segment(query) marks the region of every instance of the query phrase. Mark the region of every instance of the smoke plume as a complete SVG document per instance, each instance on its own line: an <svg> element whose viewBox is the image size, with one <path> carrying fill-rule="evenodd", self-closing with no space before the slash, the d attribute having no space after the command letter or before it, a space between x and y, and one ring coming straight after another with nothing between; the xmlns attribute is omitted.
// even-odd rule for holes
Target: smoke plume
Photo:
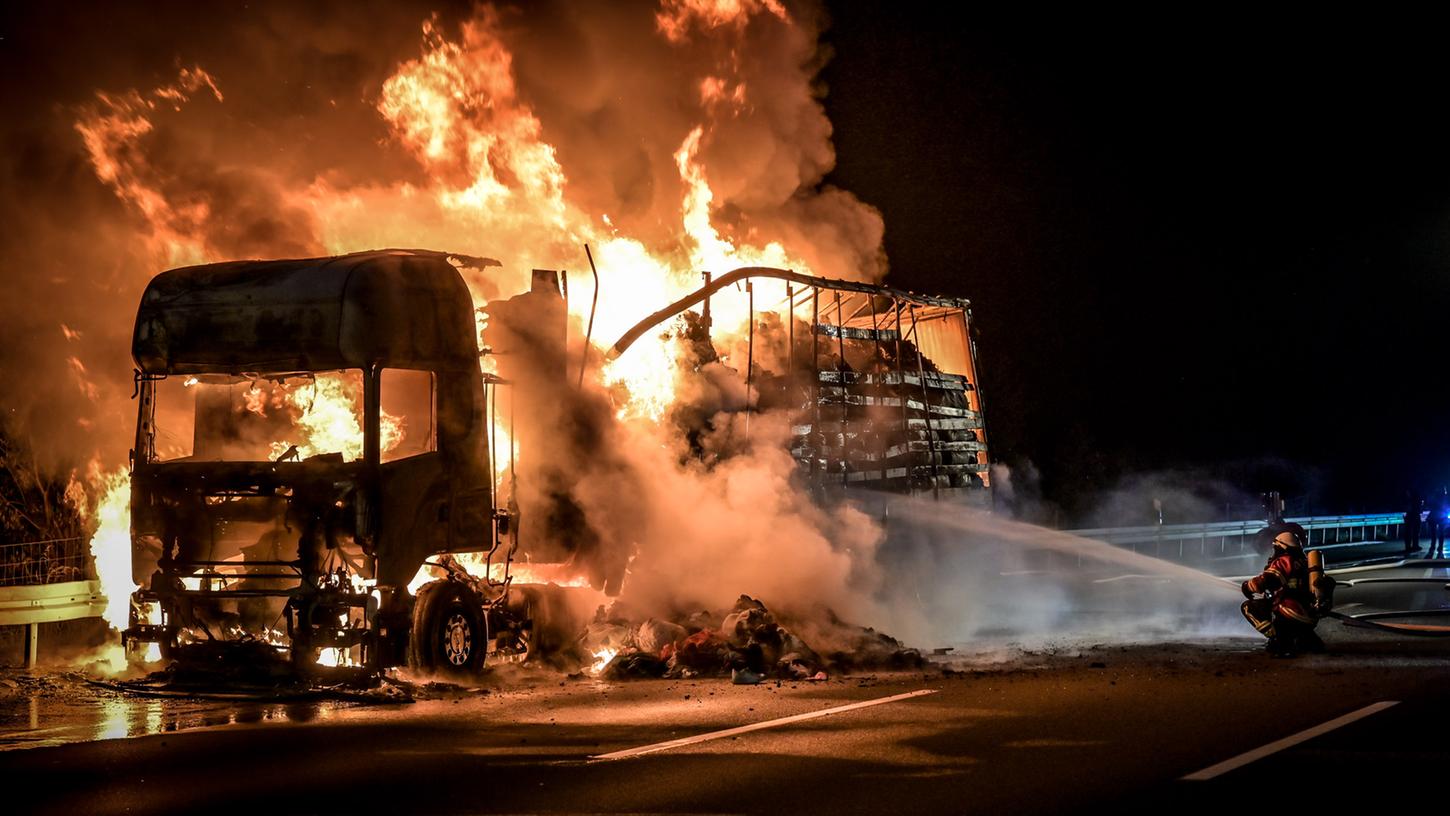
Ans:
<svg viewBox="0 0 1450 816"><path fill-rule="evenodd" d="M5 433L29 438L51 469L101 473L123 467L135 424L128 340L140 292L153 274L173 266L231 259L312 256L387 247L423 247L501 259L504 267L466 273L478 308L527 288L532 268L569 270L569 335L577 343L597 294L596 345L610 343L636 320L700 285L699 272L768 264L831 277L876 281L886 273L881 215L848 192L822 183L835 160L818 74L828 55L820 42L827 18L810 0L637 0L610 4L547 3L433 7L391 3L255 4L229 8L78 9L15 24L3 100L11 114L0 135L0 245L8 262L6 298L0 302L0 373L6 383ZM648 607L723 606L745 591L788 613L824 609L900 625L910 634L951 637L922 621L963 621L963 586L941 584L977 569L947 545L961 530L908 534L892 556L912 569L892 575L877 566L892 528L862 506L818 507L796 483L783 414L741 415L749 402L737 340L746 319L743 293L723 291L714 302L720 360L687 355L679 331L659 331L604 368L595 363L551 455L579 464L564 488L589 534L632 559L629 597ZM916 620L892 616L907 585L924 603ZM592 245L602 281L597 293L585 271L582 244ZM570 372L585 355L574 347Z"/></svg>
<svg viewBox="0 0 1450 816"><path fill-rule="evenodd" d="M425 246L504 259L506 269L493 280L472 280L480 301L523 286L531 267L581 269L583 242L594 243L604 277L597 338L612 339L639 315L698 283L697 270L768 261L845 277L876 279L884 273L880 215L845 192L820 186L835 159L815 77L826 57L818 41L824 18L812 4L636 2L621 4L444 7L298 8L274 3L212 19L184 9L158 10L172 36L156 32L153 22L112 10L78 9L75 19L20 21L6 98L14 102L0 158L9 285L0 325L10 421L57 460L122 462L130 427L128 339L139 291L153 274L171 266L235 258L302 256L390 246ZM74 22L74 39L46 38L46 24ZM117 31L140 31L132 51L115 48ZM574 278L587 299L591 283ZM43 74L50 84L23 84Z"/></svg>
<svg viewBox="0 0 1450 816"><path fill-rule="evenodd" d="M135 55L108 49L100 60L58 59L37 46L26 52L40 70L50 61L63 79L41 92L9 88L25 115L5 131L3 213L11 284L0 321L0 366L8 382L7 432L31 437L51 467L107 474L124 463L134 423L127 341L140 292L151 276L168 267L239 258L297 257L393 246L437 248L502 259L505 268L467 274L479 308L526 287L530 268L581 269L583 243L593 245L602 278L594 339L608 343L639 317L700 284L698 271L768 263L838 277L877 280L885 273L880 215L848 193L821 185L835 158L816 76L827 57L819 41L825 17L812 3L667 3L505 5L373 10L392 25L374 30L349 14L262 4L254 14L232 10L210 26L179 9L171 21L176 41L140 38ZM574 449L539 452L582 463L568 487L590 533L636 557L643 601L713 603L745 590L843 605L880 532L852 508L819 509L791 485L792 462L777 444L784 432L757 418L753 444L705 464L666 425L649 421L678 400L699 406L702 386L675 358L673 341L646 342L602 373L610 388L586 388ZM593 281L571 275L572 337L580 336ZM716 407L739 409L738 369L711 363L715 392L738 394ZM745 317L728 296L719 298L716 323L727 336ZM84 51L108 40L83 25L72 47ZM738 418L726 416L716 433L728 438ZM141 30L144 21L123 18L113 28Z"/></svg>

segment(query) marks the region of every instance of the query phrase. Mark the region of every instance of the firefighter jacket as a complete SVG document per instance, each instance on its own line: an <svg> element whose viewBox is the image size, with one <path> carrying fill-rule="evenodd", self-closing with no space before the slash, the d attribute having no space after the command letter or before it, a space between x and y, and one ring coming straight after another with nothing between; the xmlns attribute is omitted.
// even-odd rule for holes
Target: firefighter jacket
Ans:
<svg viewBox="0 0 1450 816"><path fill-rule="evenodd" d="M1263 571L1245 583L1251 592L1268 594L1272 604L1274 612L1295 621L1311 625L1316 623L1314 598L1309 587L1308 561L1303 551L1297 548L1275 548Z"/></svg>

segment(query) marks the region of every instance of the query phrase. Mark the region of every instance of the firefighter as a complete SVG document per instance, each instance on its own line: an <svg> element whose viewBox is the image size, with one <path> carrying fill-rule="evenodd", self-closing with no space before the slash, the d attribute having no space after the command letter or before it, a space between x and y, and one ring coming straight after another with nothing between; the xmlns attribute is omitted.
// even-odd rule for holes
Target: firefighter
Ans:
<svg viewBox="0 0 1450 816"><path fill-rule="evenodd" d="M1402 536L1404 543L1404 554L1408 556L1420 550L1420 536L1424 505L1424 501L1416 490L1407 491L1407 505L1404 515L1402 527Z"/></svg>
<svg viewBox="0 0 1450 816"><path fill-rule="evenodd" d="M1444 545L1447 529L1450 524L1450 489L1442 487L1440 493L1430 503L1428 517L1431 539L1430 545L1426 557L1432 559L1439 559L1444 557Z"/></svg>
<svg viewBox="0 0 1450 816"><path fill-rule="evenodd" d="M1273 655L1287 658L1303 651L1323 652L1324 644L1313 630L1323 609L1323 603L1310 588L1310 565L1303 548L1306 536L1303 528L1293 523L1279 522L1265 529L1260 535L1271 538L1273 550L1262 573L1242 583L1241 590L1247 599L1241 607L1243 615L1257 630L1269 639L1265 649Z"/></svg>

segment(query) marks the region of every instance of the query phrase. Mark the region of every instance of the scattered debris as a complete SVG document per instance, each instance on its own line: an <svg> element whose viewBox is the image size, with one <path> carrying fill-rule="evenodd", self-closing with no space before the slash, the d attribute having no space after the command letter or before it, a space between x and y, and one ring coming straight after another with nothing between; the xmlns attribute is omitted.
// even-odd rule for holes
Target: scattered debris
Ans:
<svg viewBox="0 0 1450 816"><path fill-rule="evenodd" d="M824 656L794 630L782 624L760 600L742 594L733 607L722 614L695 610L674 622L651 616L633 624L633 612L621 604L601 608L581 639L582 650L604 660L599 675L610 679L728 677L736 684L753 685L770 677L779 680L824 681L832 674L862 668L919 668L925 663L920 653L872 629L848 625L827 611L824 622L806 622L810 639L831 643L834 649Z"/></svg>
<svg viewBox="0 0 1450 816"><path fill-rule="evenodd" d="M633 679L656 678L663 677L668 669L668 663L656 655L643 652L634 652L618 655L610 661L601 673L605 677L611 679Z"/></svg>
<svg viewBox="0 0 1450 816"><path fill-rule="evenodd" d="M635 644L641 651L658 654L668 645L687 636L688 632L684 626L655 618L649 618L641 624L635 634Z"/></svg>

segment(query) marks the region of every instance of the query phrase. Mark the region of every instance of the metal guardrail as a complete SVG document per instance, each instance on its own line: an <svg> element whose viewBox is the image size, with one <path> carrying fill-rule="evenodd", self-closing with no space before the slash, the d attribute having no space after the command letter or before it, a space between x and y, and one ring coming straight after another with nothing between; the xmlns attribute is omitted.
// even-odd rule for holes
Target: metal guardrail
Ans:
<svg viewBox="0 0 1450 816"><path fill-rule="evenodd" d="M81 536L0 544L0 626L24 626L23 650L25 667L32 667L37 663L39 624L98 617L104 613L106 602L95 574L87 543Z"/></svg>
<svg viewBox="0 0 1450 816"><path fill-rule="evenodd" d="M88 617L100 617L104 611L105 599L101 592L99 580L83 580L30 586L16 586L0 588L0 625L31 625L71 620Z"/></svg>
<svg viewBox="0 0 1450 816"><path fill-rule="evenodd" d="M106 602L98 580L74 580L23 586L0 586L0 626L16 625L25 626L23 648L25 668L37 665L39 624L99 617L105 612Z"/></svg>
<svg viewBox="0 0 1450 816"><path fill-rule="evenodd" d="M1075 535L1130 548L1136 552L1142 549L1158 551L1154 554L1162 555L1164 548L1176 548L1180 557L1185 556L1193 547L1206 556L1215 548L1221 555L1229 550L1244 551L1257 533L1266 526L1265 520L1249 520L1193 524L1158 525L1135 527L1080 529L1065 531ZM1309 536L1308 546L1321 547L1365 542L1397 540L1400 536L1404 517L1402 513L1295 517L1286 519L1304 527Z"/></svg>

